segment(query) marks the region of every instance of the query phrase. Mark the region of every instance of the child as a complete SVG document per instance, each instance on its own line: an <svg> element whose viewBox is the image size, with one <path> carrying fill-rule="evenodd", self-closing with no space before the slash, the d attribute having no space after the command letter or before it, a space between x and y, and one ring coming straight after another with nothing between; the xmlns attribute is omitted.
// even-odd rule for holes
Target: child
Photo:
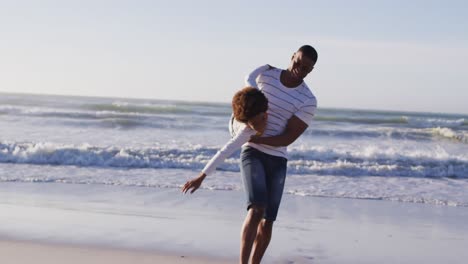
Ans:
<svg viewBox="0 0 468 264"><path fill-rule="evenodd" d="M258 136L264 133L266 125L267 117L268 101L264 94L258 89L251 87L246 87L235 94L232 101L233 115L230 125L230 130L233 137L217 152L200 173L199 176L186 182L182 189L182 192L186 193L191 189L191 193L195 192L200 186L206 176L210 174L228 157L245 143L249 141L252 136Z"/></svg>

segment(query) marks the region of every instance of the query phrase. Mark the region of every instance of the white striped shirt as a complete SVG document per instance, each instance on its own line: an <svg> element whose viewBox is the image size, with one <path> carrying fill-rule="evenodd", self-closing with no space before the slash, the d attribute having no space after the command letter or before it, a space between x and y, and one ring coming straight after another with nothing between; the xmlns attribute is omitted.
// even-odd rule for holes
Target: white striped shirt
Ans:
<svg viewBox="0 0 468 264"><path fill-rule="evenodd" d="M245 78L246 85L258 88L263 92L268 99L268 117L266 130L261 137L277 136L283 133L290 118L294 115L303 121L308 125L310 125L315 113L317 102L316 98L305 83L303 82L298 86L294 88L288 88L281 83L280 78L282 70L268 65L264 65L256 69ZM279 156L287 158L287 146L274 147L267 145L248 142L246 145L250 146L270 155Z"/></svg>
<svg viewBox="0 0 468 264"><path fill-rule="evenodd" d="M294 115L309 125L312 121L317 104L316 98L304 82L296 88L288 88L281 84L279 80L281 70L266 65L258 68L246 77L246 85L258 88L263 92L268 99L268 116L266 129L262 136L273 136L282 134L286 126L289 119ZM256 131L247 126L243 123L236 121L231 115L231 121L229 125L229 129L232 137L212 158L201 171L207 175L212 174L219 165L228 157L242 146L250 146L270 155L279 156L287 158L287 151L286 147L275 147L247 142L251 136L255 135Z"/></svg>

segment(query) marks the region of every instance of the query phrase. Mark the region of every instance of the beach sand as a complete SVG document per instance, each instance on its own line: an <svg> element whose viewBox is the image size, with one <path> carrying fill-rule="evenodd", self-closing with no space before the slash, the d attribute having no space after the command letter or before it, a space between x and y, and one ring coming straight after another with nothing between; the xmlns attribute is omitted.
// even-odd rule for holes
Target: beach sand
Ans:
<svg viewBox="0 0 468 264"><path fill-rule="evenodd" d="M0 241L0 263L7 264L81 264L102 264L106 263L119 264L153 264L157 263L180 264L212 264L219 263L219 264L238 263L235 261L230 261L214 258L187 256L182 255L178 256L168 255L158 253L130 250L78 246L64 245L60 245L19 241Z"/></svg>
<svg viewBox="0 0 468 264"><path fill-rule="evenodd" d="M245 215L244 194L240 191L222 191L200 190L192 195L182 195L178 189L96 185L0 183L0 263L163 263L237 263L240 226ZM274 230L273 238L263 263L360 263L438 263L462 264L468 262L468 208L373 200L343 199L320 197L303 197L285 194Z"/></svg>

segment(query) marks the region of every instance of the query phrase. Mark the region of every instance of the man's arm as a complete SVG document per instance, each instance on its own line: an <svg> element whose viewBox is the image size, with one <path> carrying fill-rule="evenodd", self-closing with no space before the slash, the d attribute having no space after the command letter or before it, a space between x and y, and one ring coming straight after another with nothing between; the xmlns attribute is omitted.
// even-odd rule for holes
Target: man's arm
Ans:
<svg viewBox="0 0 468 264"><path fill-rule="evenodd" d="M249 142L268 145L277 147L282 146L287 146L291 144L307 129L308 125L303 121L296 116L292 116L288 121L285 131L281 135L268 137L261 137L253 136Z"/></svg>

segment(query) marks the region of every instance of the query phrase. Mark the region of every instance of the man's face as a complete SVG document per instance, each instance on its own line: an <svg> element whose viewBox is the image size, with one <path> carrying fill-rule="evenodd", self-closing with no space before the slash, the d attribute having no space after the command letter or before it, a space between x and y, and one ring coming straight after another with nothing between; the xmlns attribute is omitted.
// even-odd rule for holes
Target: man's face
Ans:
<svg viewBox="0 0 468 264"><path fill-rule="evenodd" d="M293 55L289 69L293 76L298 79L302 80L303 79L313 70L315 62L309 58L305 56L303 56L302 52L298 51Z"/></svg>

